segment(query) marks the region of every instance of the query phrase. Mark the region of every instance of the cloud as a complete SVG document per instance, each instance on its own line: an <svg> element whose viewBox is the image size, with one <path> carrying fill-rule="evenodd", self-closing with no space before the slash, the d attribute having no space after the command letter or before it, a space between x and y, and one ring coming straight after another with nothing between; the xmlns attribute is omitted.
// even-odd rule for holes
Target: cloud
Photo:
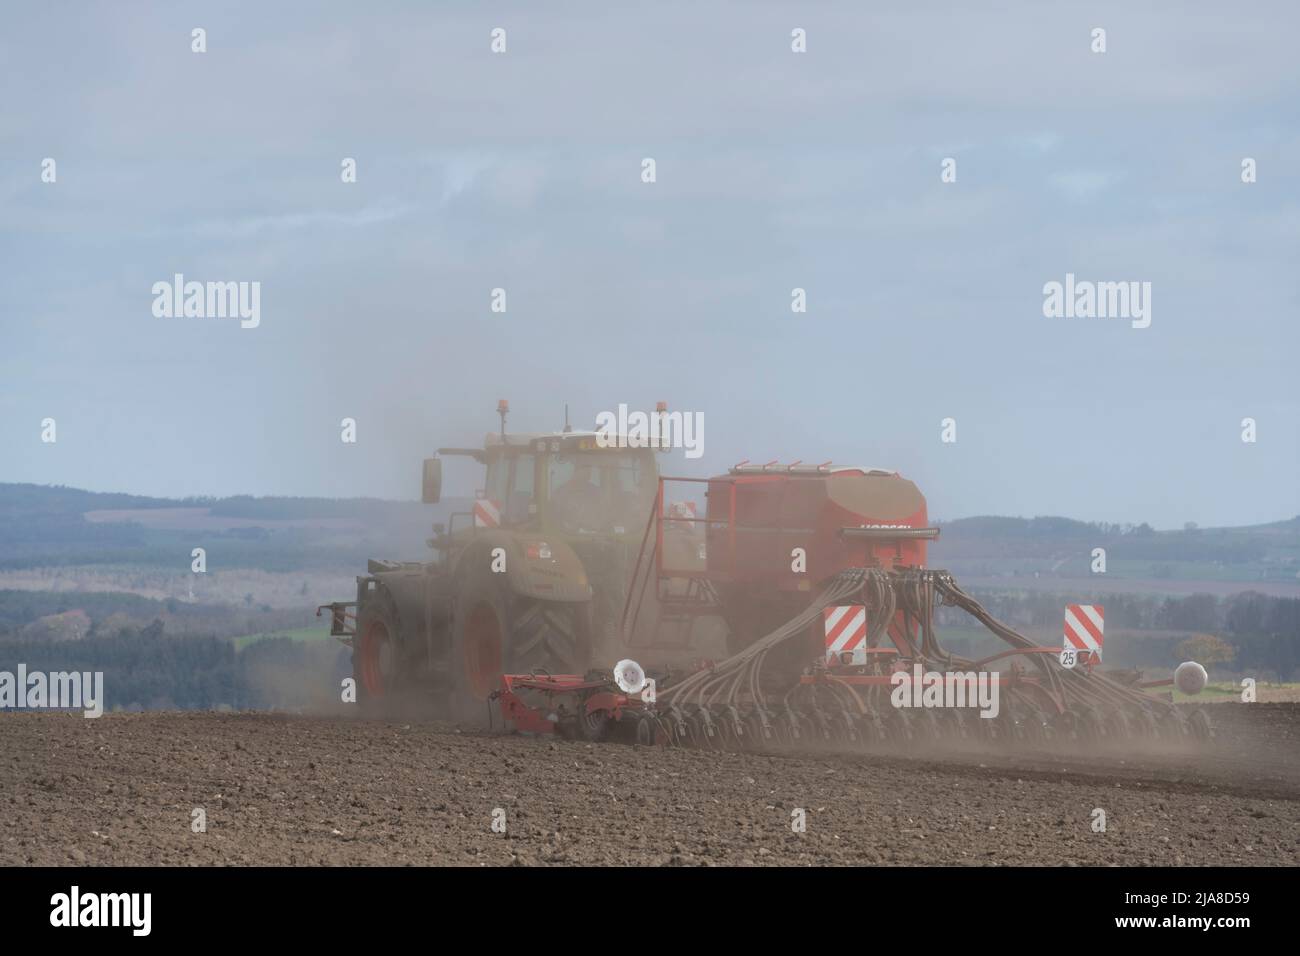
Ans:
<svg viewBox="0 0 1300 956"><path fill-rule="evenodd" d="M246 240L268 233L299 232L327 227L347 229L363 228L393 222L411 214L415 208L409 205L380 204L349 213L329 211L293 212L237 218L201 221L191 224L177 224L158 234L179 233L198 239L229 240Z"/></svg>
<svg viewBox="0 0 1300 956"><path fill-rule="evenodd" d="M1076 169L1062 171L1051 175L1048 180L1052 187L1063 193L1074 202L1088 202L1096 198L1102 193L1112 188L1124 179L1124 174L1117 171L1094 169Z"/></svg>
<svg viewBox="0 0 1300 956"><path fill-rule="evenodd" d="M1300 415L1293 370L1300 278L1288 261L1300 220L1300 139L1291 132L1300 82L1289 47L1300 13L1292 4L1263 4L1251 18L1175 5L1095 4L1085 20L1062 4L886 6L665 0L652 6L502 3L489 20L475 4L396 4L380 13L341 2L300 9L235 1L209 11L209 53L189 53L187 15L168 5L85 4L73 31L55 9L27 4L7 19L0 37L0 281L6 381L0 447L26 450L31 421L58 412L60 447L10 455L0 476L153 491L410 495L411 473L390 466L489 427L498 397L543 423L568 400L578 421L604 408L663 397L709 414L720 450L877 460L920 468L937 512L1028 511L1161 523L1225 523L1297 512L1294 444L1262 442L1241 459L1230 428L1214 455L1262 478L1251 496L1229 495L1154 434L1163 422L1141 410L1142 395L1162 395L1184 432L1209 432L1271 402L1275 423ZM1160 305L1150 331L1043 320L1039 289L1070 270L1093 279L1152 278ZM150 283L175 274L263 281L267 298L258 330L150 317ZM1123 478L1102 489L1088 470L1062 468L1059 447L1080 437ZM331 428L346 414L384 440L377 454L345 457ZM189 415L209 435L199 468L157 434L189 434ZM934 422L951 413L962 419L961 461L936 443ZM509 28L510 53L492 56L487 33L498 15ZM1260 183L1244 187L1237 166L1245 154L1260 159ZM1109 53L1088 52L1093 17L1108 28ZM791 17L808 30L809 53L789 52ZM39 160L58 157L59 184L39 184ZM488 292L506 286L510 313L489 313ZM958 182L940 183L939 157L958 157ZM340 184L339 160L358 158L358 183ZM790 313L791 287L807 288L809 313ZM658 183L640 182L641 157L658 159ZM1060 370L1084 362L1090 372L1065 387ZM95 431L99 447L61 439Z"/></svg>

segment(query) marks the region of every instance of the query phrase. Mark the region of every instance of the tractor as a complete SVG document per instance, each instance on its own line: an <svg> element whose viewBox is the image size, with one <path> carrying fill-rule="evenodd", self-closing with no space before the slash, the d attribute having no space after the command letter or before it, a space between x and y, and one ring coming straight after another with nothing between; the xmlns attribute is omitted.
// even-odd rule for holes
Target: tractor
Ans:
<svg viewBox="0 0 1300 956"><path fill-rule="evenodd" d="M431 505L441 500L442 462L447 457L467 457L485 467L484 481L469 510L455 512L433 527L434 560L427 562L368 561L367 575L357 577L356 601L322 605L318 612L330 611L332 634L351 647L357 701L367 713L429 710L462 722L482 723L490 720L489 701L503 673L585 673L599 654L616 639L633 557L659 488L656 447L648 442L630 443L619 436L570 429L542 435L506 432L507 401L499 402L500 432L488 434L481 448L442 448L423 464L422 501Z"/></svg>

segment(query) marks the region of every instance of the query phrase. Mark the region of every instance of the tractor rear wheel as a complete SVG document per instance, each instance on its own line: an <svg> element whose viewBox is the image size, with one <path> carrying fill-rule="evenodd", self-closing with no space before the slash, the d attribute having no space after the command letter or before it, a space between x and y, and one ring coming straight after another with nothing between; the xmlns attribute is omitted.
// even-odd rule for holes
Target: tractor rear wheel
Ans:
<svg viewBox="0 0 1300 956"><path fill-rule="evenodd" d="M450 708L454 719L477 726L487 726L496 719L489 696L500 688L502 674L585 674L590 663L592 644L589 602L562 603L530 599L512 593L502 575L483 574L470 578L457 598L449 660Z"/></svg>

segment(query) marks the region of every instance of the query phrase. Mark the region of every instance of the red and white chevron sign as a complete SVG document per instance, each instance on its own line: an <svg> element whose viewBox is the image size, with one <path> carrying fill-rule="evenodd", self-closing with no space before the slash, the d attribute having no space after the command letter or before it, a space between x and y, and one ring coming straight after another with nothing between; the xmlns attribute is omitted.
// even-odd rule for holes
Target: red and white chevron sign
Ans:
<svg viewBox="0 0 1300 956"><path fill-rule="evenodd" d="M1064 642L1063 651L1087 652L1095 662L1100 662L1102 658L1104 619L1104 608L1100 605L1068 605L1065 612L1064 623Z"/></svg>
<svg viewBox="0 0 1300 956"><path fill-rule="evenodd" d="M867 635L866 608L860 605L826 607L824 611L826 662L832 665L846 664L857 665L866 664L866 639Z"/></svg>
<svg viewBox="0 0 1300 956"><path fill-rule="evenodd" d="M669 502L668 513L670 518L681 519L692 519L696 517L696 503L692 501Z"/></svg>
<svg viewBox="0 0 1300 956"><path fill-rule="evenodd" d="M688 532L695 530L696 522L692 521L696 516L696 505L694 501L668 502L667 509L667 518L668 526L671 530Z"/></svg>
<svg viewBox="0 0 1300 956"><path fill-rule="evenodd" d="M500 507L497 502L489 498L480 498L475 500L473 507L473 514L475 527L484 528L495 528L500 526Z"/></svg>

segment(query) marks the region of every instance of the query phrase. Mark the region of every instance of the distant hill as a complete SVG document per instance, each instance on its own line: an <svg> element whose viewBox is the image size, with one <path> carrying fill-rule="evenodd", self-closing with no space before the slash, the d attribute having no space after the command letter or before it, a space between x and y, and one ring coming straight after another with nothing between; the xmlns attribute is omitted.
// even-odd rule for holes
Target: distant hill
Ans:
<svg viewBox="0 0 1300 956"><path fill-rule="evenodd" d="M245 496L172 499L87 491L68 487L0 483L0 571L49 566L124 564L174 567L197 541L220 541L226 564L275 571L306 569L356 570L367 557L424 558L431 524L470 509L471 499L448 499L437 505L366 498L262 497ZM930 565L948 568L962 580L1011 583L1085 579L1100 583L1093 570L1093 549L1105 549L1107 581L1149 582L1158 591L1162 582L1202 582L1244 586L1266 584L1300 588L1300 517L1255 526L1157 531L1149 526L1084 522L1060 516L1021 517L979 516L940 522L941 536L930 549Z"/></svg>
<svg viewBox="0 0 1300 956"><path fill-rule="evenodd" d="M178 507L178 502L174 500L115 493L100 493L62 486L46 486L23 483L0 483L0 521L11 519L28 519L37 515L56 515L61 516L99 509L159 508Z"/></svg>
<svg viewBox="0 0 1300 956"><path fill-rule="evenodd" d="M291 497L166 498L95 492L59 486L0 483L0 571L47 566L118 564L172 567L199 542L221 541L227 562L238 561L238 566L276 570L329 567L358 568L368 555L412 559L428 555L424 542L434 522L446 522L450 513L468 511L470 499L448 499L437 505L366 498L342 499Z"/></svg>
<svg viewBox="0 0 1300 956"><path fill-rule="evenodd" d="M412 507L446 510L452 505L464 505L470 499L449 499L437 506L425 506L417 502L394 501L374 498L262 497L241 495L222 498L212 497L163 498L117 493L101 493L63 486L46 486L27 483L0 483L0 521L10 518L28 519L35 515L60 516L79 515L87 512L144 509L183 509L206 508L214 515L279 521L309 518L385 518L409 512Z"/></svg>

